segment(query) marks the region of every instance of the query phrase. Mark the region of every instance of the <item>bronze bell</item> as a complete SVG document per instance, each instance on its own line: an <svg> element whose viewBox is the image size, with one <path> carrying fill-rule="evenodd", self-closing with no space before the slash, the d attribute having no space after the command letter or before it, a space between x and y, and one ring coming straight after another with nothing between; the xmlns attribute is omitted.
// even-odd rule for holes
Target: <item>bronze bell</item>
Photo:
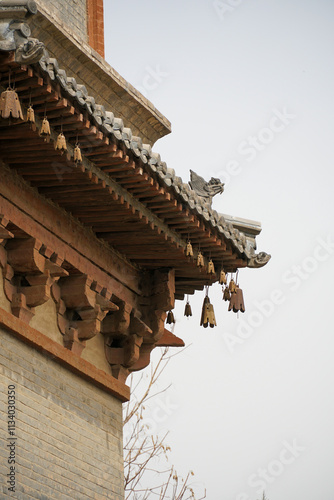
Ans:
<svg viewBox="0 0 334 500"><path fill-rule="evenodd" d="M49 122L46 117L44 117L40 131L40 135L42 138L43 136L45 141L49 142L51 133L50 126Z"/></svg>
<svg viewBox="0 0 334 500"><path fill-rule="evenodd" d="M225 284L226 286L227 281L226 274L223 269L222 271L221 269L220 273L219 282L221 284Z"/></svg>
<svg viewBox="0 0 334 500"><path fill-rule="evenodd" d="M192 311L191 306L188 300L185 306L184 315L185 316L187 317L192 316Z"/></svg>
<svg viewBox="0 0 334 500"><path fill-rule="evenodd" d="M237 289L237 286L234 280L232 279L231 278L229 285L229 289L231 293L235 293Z"/></svg>
<svg viewBox="0 0 334 500"><path fill-rule="evenodd" d="M208 322L211 328L214 328L212 327L217 326L214 311L213 304L210 303L208 307Z"/></svg>
<svg viewBox="0 0 334 500"><path fill-rule="evenodd" d="M78 144L77 144L74 149L74 156L73 158L76 163L81 163L82 161L82 157L81 150Z"/></svg>
<svg viewBox="0 0 334 500"><path fill-rule="evenodd" d="M26 121L29 123L34 124L35 122L35 115L34 110L31 105L30 105L28 109L27 110L27 117Z"/></svg>
<svg viewBox="0 0 334 500"><path fill-rule="evenodd" d="M204 259L202 254L199 250L197 257L197 266L200 267L204 267Z"/></svg>
<svg viewBox="0 0 334 500"><path fill-rule="evenodd" d="M24 120L23 116L20 102L17 93L13 89L9 88L7 90L1 93L0 100L0 117L4 118L4 119L12 117L12 118Z"/></svg>
<svg viewBox="0 0 334 500"><path fill-rule="evenodd" d="M169 324L175 323L174 315L172 311L170 310L167 315L167 318L166 323Z"/></svg>
<svg viewBox="0 0 334 500"><path fill-rule="evenodd" d="M193 256L193 249L190 241L187 242L186 251L186 256L194 257Z"/></svg>
<svg viewBox="0 0 334 500"><path fill-rule="evenodd" d="M236 292L231 294L231 298L228 310L232 310L235 312L242 311L240 312L245 312L245 308L242 289L240 289L238 285L237 284L236 291Z"/></svg>
<svg viewBox="0 0 334 500"><path fill-rule="evenodd" d="M208 270L207 268L208 274L214 274L215 272L214 264L211 258L210 261L208 263Z"/></svg>
<svg viewBox="0 0 334 500"><path fill-rule="evenodd" d="M201 316L200 322L200 326L202 326L204 323L204 318L206 317L207 309L207 305L210 304L210 301L208 296L206 295L203 302Z"/></svg>
<svg viewBox="0 0 334 500"><path fill-rule="evenodd" d="M223 300L228 301L231 299L231 294L228 287L226 286L223 292Z"/></svg>
<svg viewBox="0 0 334 500"><path fill-rule="evenodd" d="M203 303L201 319L200 326L207 328L209 324L212 329L215 326L217 326L213 307L208 296L205 296Z"/></svg>
<svg viewBox="0 0 334 500"><path fill-rule="evenodd" d="M66 140L64 135L62 132L58 135L57 140L55 145L55 149L61 151L62 154L67 151L67 149Z"/></svg>

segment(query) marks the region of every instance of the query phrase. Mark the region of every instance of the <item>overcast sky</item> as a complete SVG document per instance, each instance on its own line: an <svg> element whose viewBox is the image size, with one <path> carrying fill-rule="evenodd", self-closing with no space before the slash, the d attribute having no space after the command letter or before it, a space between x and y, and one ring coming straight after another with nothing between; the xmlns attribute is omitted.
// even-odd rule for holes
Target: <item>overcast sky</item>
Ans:
<svg viewBox="0 0 334 500"><path fill-rule="evenodd" d="M175 332L191 347L172 360L161 383L173 383L166 398L152 406L150 416L157 431L170 430L168 441L172 448L171 461L182 474L194 469L196 482L206 487L208 500L257 500L264 488L269 500L334 500L333 311L334 242L333 203L334 57L334 2L327 0L228 0L224 1L202 0L124 0L120 2L105 0L106 59L126 79L142 92L172 123L173 133L155 143L154 150L187 182L190 168L206 178L219 177L226 183L225 192L214 199L213 208L223 213L261 221L263 229L258 239L258 250L270 253L273 259L261 270L240 270L239 280L246 301L246 312L238 318L221 299L221 287L215 284L210 291L218 325L215 329L201 329L199 322L203 293L199 291L190 299L194 316L188 320L183 317L184 303L177 303Z"/></svg>

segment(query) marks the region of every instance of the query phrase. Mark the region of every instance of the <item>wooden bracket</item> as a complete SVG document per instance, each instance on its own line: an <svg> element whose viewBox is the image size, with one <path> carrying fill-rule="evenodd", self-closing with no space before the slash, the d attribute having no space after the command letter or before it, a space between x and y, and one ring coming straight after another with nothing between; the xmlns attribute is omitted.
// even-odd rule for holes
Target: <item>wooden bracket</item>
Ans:
<svg viewBox="0 0 334 500"><path fill-rule="evenodd" d="M119 304L118 311L114 313L107 316L103 322L103 328L102 332L106 335L110 335L114 338L124 337L129 335L130 318L132 307L124 302Z"/></svg>
<svg viewBox="0 0 334 500"><path fill-rule="evenodd" d="M86 341L94 337L101 332L103 320L110 311L118 311L118 306L109 300L112 294L100 286L85 274L77 274L60 278L58 282L53 285L52 290L52 295L57 305L58 326L61 332L64 336L64 346L80 355L86 344Z"/></svg>
<svg viewBox="0 0 334 500"><path fill-rule="evenodd" d="M168 310L174 308L175 296L175 275L174 270L166 269L160 269L150 273L144 273L143 278L142 289L146 292L141 304L141 310L135 310L125 303L121 304L118 312L108 315L103 322L103 332L105 336L105 351L107 359L112 368L114 376L124 376L125 372L121 368L125 368L128 373L142 369L150 363L150 354L158 342L163 336L165 331L164 324Z"/></svg>
<svg viewBox="0 0 334 500"><path fill-rule="evenodd" d="M66 270L61 268L59 260L52 251L43 246L41 242L34 238L16 238L7 238L4 246L0 246L0 265L3 270L3 281L5 296L11 302L12 314L29 323L34 315L34 308L43 304L51 298L51 287L59 277L69 274ZM1 223L7 225L8 221L4 222L4 218L0 218L0 234L4 235L1 231Z"/></svg>
<svg viewBox="0 0 334 500"><path fill-rule="evenodd" d="M70 327L66 327L66 329L63 341L65 347L71 351L79 356L81 356L81 354L86 345L85 341L81 341L78 337L78 331L74 328Z"/></svg>
<svg viewBox="0 0 334 500"><path fill-rule="evenodd" d="M6 243L7 240L12 238L15 236L5 227L8 225L9 221L4 217L5 216L0 214L0 243L1 245L5 243Z"/></svg>

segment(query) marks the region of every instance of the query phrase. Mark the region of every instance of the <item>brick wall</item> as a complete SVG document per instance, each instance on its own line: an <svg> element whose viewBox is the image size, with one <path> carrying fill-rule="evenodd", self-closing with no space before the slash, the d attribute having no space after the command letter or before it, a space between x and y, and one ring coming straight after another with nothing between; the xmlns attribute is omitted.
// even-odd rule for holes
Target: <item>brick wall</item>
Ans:
<svg viewBox="0 0 334 500"><path fill-rule="evenodd" d="M2 329L0 335L0 498L14 498L18 500L28 500L32 499L47 500L55 499L64 500L102 500L106 499L119 500L124 499L123 488L122 423L120 401L88 383L20 341ZM17 439L15 447L16 471L15 477L16 489L15 493L8 493L6 482L9 466L7 462L9 452L7 422L7 388L10 383L16 386L16 433Z"/></svg>
<svg viewBox="0 0 334 500"><path fill-rule="evenodd" d="M45 8L50 15L63 25L66 30L87 42L88 42L87 25L87 0L37 0L37 2Z"/></svg>
<svg viewBox="0 0 334 500"><path fill-rule="evenodd" d="M91 47L99 53L104 58L104 19L103 0L87 0L88 29L88 41Z"/></svg>
<svg viewBox="0 0 334 500"><path fill-rule="evenodd" d="M104 19L103 0L37 0L39 4L43 6L51 16L56 20L70 33L86 42L104 58Z"/></svg>

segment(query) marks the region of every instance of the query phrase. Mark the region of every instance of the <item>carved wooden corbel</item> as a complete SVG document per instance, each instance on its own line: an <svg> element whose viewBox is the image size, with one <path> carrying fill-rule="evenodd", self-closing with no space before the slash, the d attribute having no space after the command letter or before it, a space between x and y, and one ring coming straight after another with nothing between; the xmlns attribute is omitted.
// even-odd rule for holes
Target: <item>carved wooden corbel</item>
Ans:
<svg viewBox="0 0 334 500"><path fill-rule="evenodd" d="M125 303L121 304L118 312L107 316L103 323L102 331L105 336L105 351L107 359L112 368L113 375L117 377L126 377L130 372L142 369L150 363L150 354L158 341L164 334L164 324L168 310L174 308L175 280L175 274L173 270L167 269L163 269L150 273L146 273L143 277L142 289L146 295L141 299L140 311L133 309Z"/></svg>
<svg viewBox="0 0 334 500"><path fill-rule="evenodd" d="M26 297L24 293L14 293L12 299L11 307L13 315L17 317L23 321L28 324L32 318L34 316L35 312L33 308L27 306Z"/></svg>
<svg viewBox="0 0 334 500"><path fill-rule="evenodd" d="M121 347L106 346L106 358L110 365L121 365L125 367L130 369L133 364L136 363L139 358L140 354L140 348L144 339L140 335L133 334L124 340Z"/></svg>
<svg viewBox="0 0 334 500"><path fill-rule="evenodd" d="M22 290L26 298L26 302L29 307L36 307L43 304L51 298L51 287L55 279L51 277L48 270L45 274L39 275L26 276L26 279L29 285L24 287L17 287Z"/></svg>
<svg viewBox="0 0 334 500"><path fill-rule="evenodd" d="M111 366L114 376L121 377L127 376L132 370L132 366L138 362L141 354L141 347L145 339L151 338L153 333L151 328L141 319L142 315L140 311L132 309L132 307L124 303L122 303L118 312L108 315L103 323L103 332L105 336L105 352L107 360ZM127 369L124 371L120 367Z"/></svg>
<svg viewBox="0 0 334 500"><path fill-rule="evenodd" d="M5 247L0 246L0 264L3 270L4 291L7 298L11 303L12 311L14 315L29 323L34 314L34 308L43 304L51 298L51 287L59 277L69 274L66 270L61 268L59 262L52 262L48 257L54 256L54 253L35 238L14 238L6 241Z"/></svg>
<svg viewBox="0 0 334 500"><path fill-rule="evenodd" d="M103 323L103 332L105 335L109 335L115 338L121 338L129 335L130 318L132 307L124 302L119 303L119 308L117 312L108 315L105 319Z"/></svg>
<svg viewBox="0 0 334 500"><path fill-rule="evenodd" d="M45 270L45 257L39 253L39 249L43 245L34 238L15 238L7 242L6 246L7 256L7 260L14 270L15 274L25 275L28 274L43 274Z"/></svg>
<svg viewBox="0 0 334 500"><path fill-rule="evenodd" d="M67 326L65 330L65 332L63 340L64 346L75 354L79 355L80 356L82 352L86 345L86 342L79 339L78 334L78 330L72 327L68 326Z"/></svg>
<svg viewBox="0 0 334 500"><path fill-rule="evenodd" d="M13 278L14 276L14 272L12 268L8 263L7 265L6 254L4 250L5 256L5 258L4 265L1 265L3 272L3 280L4 292L6 297L9 302L12 302L14 293L16 292L16 288L12 283Z"/></svg>
<svg viewBox="0 0 334 500"><path fill-rule="evenodd" d="M155 346L155 344L143 344L140 349L140 355L137 361L131 367L131 372L141 370L148 366L150 362L150 357L151 353Z"/></svg>
<svg viewBox="0 0 334 500"><path fill-rule="evenodd" d="M143 342L143 337L140 336L135 334L133 334L127 339L126 339L124 347L125 361L124 365L128 368L131 368L138 360L140 356L140 348Z"/></svg>
<svg viewBox="0 0 334 500"><path fill-rule="evenodd" d="M5 244L7 240L12 238L14 237L13 233L12 233L8 230L6 226L8 225L9 221L9 220L4 217L5 216L0 214L0 245L1 245Z"/></svg>
<svg viewBox="0 0 334 500"><path fill-rule="evenodd" d="M153 272L153 284L152 288L151 299L156 310L162 310L167 311L173 309L175 305L175 271L172 269L159 269Z"/></svg>
<svg viewBox="0 0 334 500"><path fill-rule="evenodd" d="M164 332L164 324L166 317L168 311L174 308L175 304L175 271L170 269L159 269L154 271L151 277L150 295L143 302L143 309L145 312L145 322L151 327L153 334L150 342L156 342L161 338Z"/></svg>
<svg viewBox="0 0 334 500"><path fill-rule="evenodd" d="M126 348L125 350L126 341L131 344L130 337L131 336L130 329L132 306L124 302L120 302L118 311L107 315L103 322L102 329L105 339L105 352L106 358L112 368L113 372L119 376L127 376L121 368L122 367L128 366ZM129 372L127 369L126 371L127 375Z"/></svg>
<svg viewBox="0 0 334 500"><path fill-rule="evenodd" d="M60 279L52 288L52 295L57 305L58 326L61 332L64 336L64 346L74 352L80 355L88 340L92 338L101 332L101 323L109 311L118 311L118 306L109 300L111 297L111 293L105 289L98 287L97 283L87 276L83 274L75 274Z"/></svg>
<svg viewBox="0 0 334 500"><path fill-rule="evenodd" d="M131 367L131 371L141 370L150 364L150 355L152 351L156 346L159 340L163 338L165 331L165 322L168 311L174 308L175 304L175 271L172 269L159 269L154 271L151 280L151 285L149 288L151 292L149 299L146 300L145 309L146 310L145 319L150 326L152 334L146 337L140 349L140 354L138 360Z"/></svg>
<svg viewBox="0 0 334 500"><path fill-rule="evenodd" d="M121 365L111 365L111 371L113 376L121 382L125 384L126 380L130 373L129 369L128 369Z"/></svg>

